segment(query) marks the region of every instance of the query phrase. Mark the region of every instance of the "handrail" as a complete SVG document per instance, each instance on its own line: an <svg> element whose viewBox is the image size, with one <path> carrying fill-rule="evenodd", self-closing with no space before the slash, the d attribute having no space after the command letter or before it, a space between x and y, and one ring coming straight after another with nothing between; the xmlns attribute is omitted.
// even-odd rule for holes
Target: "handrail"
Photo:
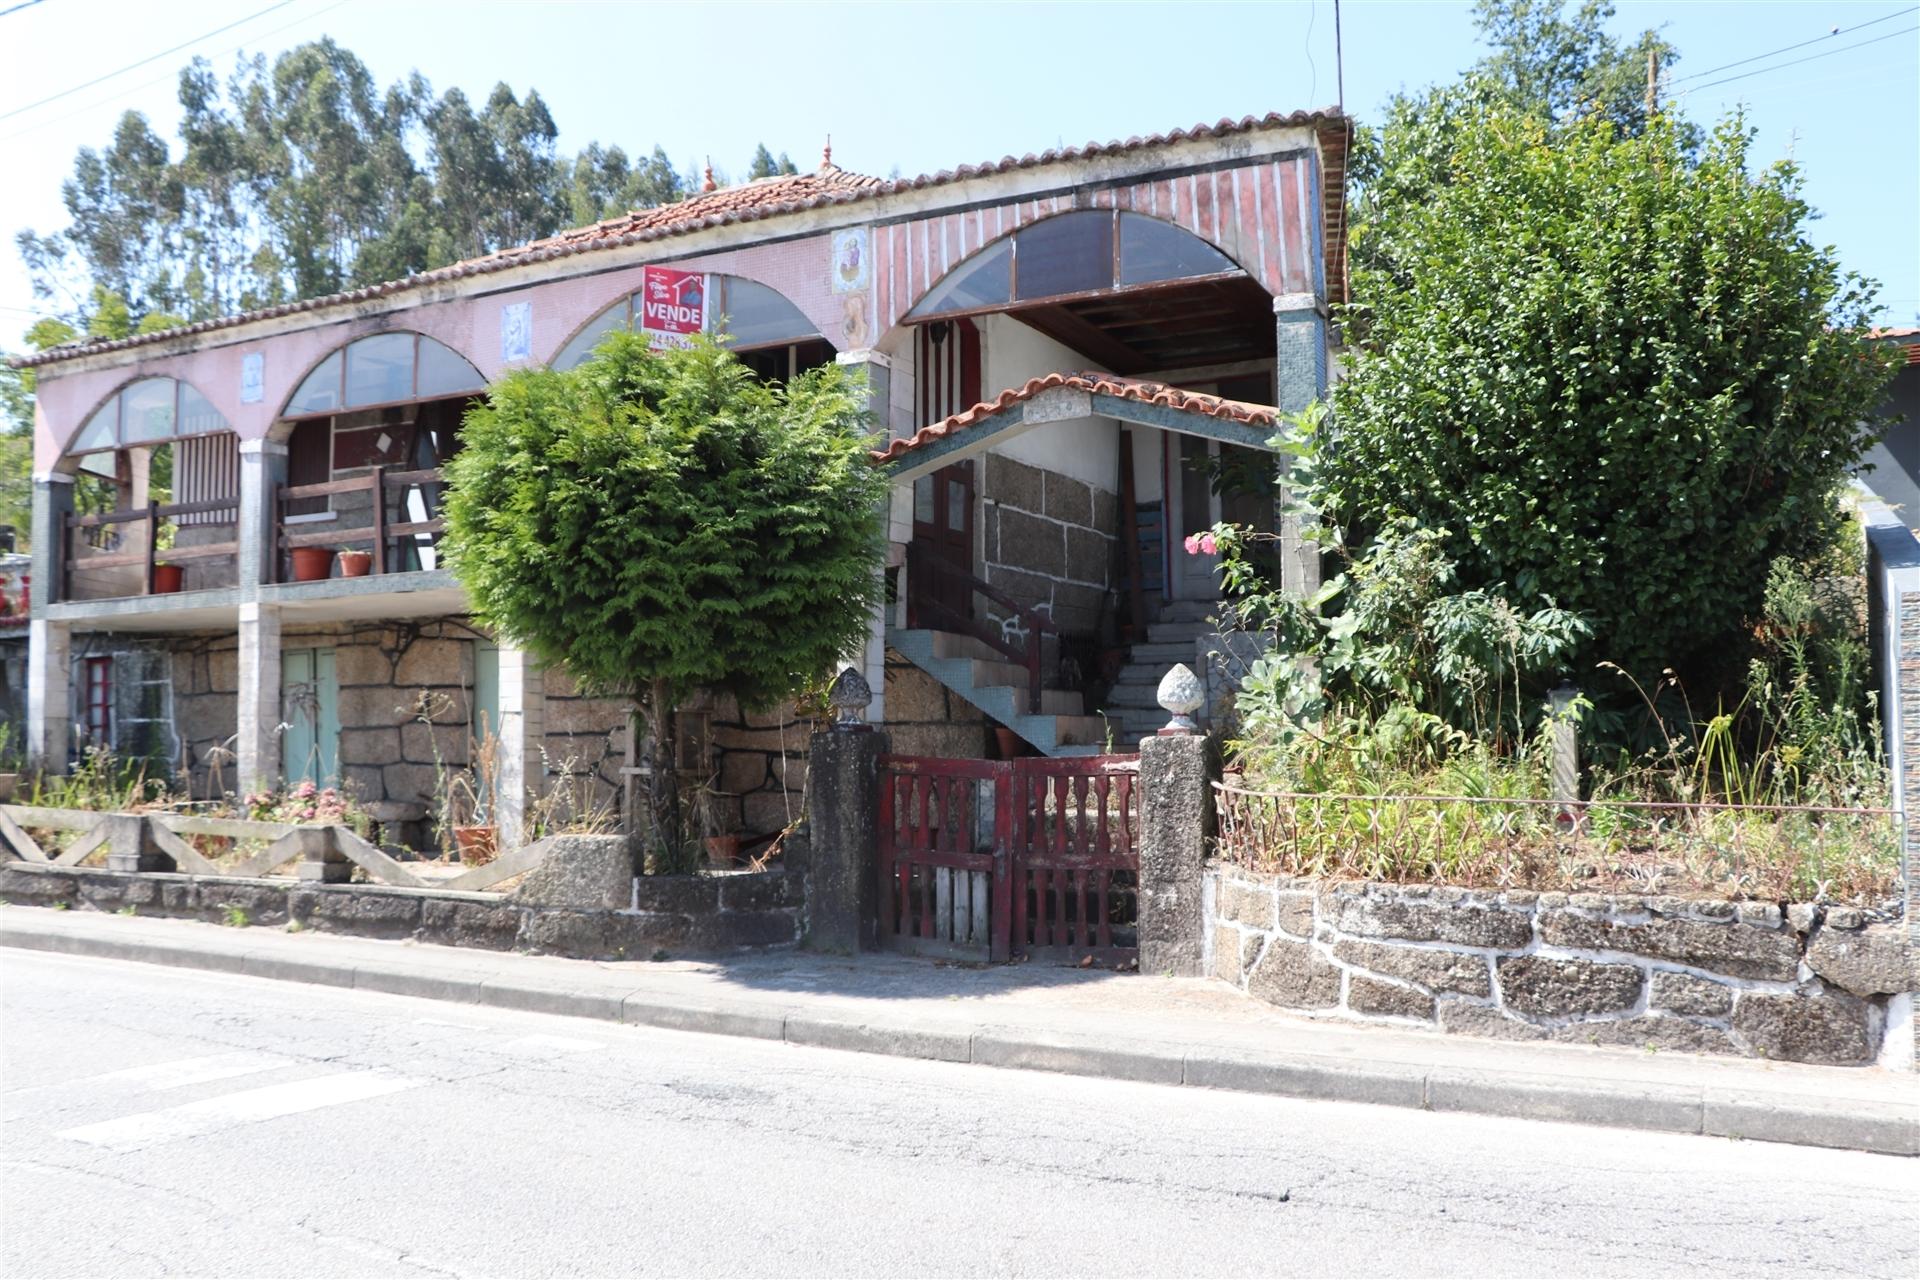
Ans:
<svg viewBox="0 0 1920 1280"><path fill-rule="evenodd" d="M444 483L443 473L437 468L390 471L383 465L375 465L363 476L299 486L279 485L273 491L274 563L278 566L281 553L311 547L370 543L373 557L372 572L376 577L387 573L388 544L394 539L444 532L444 520L438 517L422 521L392 522L387 513L387 490ZM350 528L331 528L299 533L290 532L284 506L290 501L364 491L372 495L369 524Z"/></svg>
<svg viewBox="0 0 1920 1280"><path fill-rule="evenodd" d="M72 596L73 571L78 567L89 571L141 567L143 586L138 595L155 595L155 572L157 565L238 557L239 540L162 551L158 545L161 522L174 517L232 511L237 521L242 499L237 495L186 503L149 503L144 507L91 515L66 514L55 526L59 592L51 598L64 601ZM147 527L136 551L108 550L105 555L74 556L76 530L103 529L142 523ZM121 535L115 532L116 547Z"/></svg>
<svg viewBox="0 0 1920 1280"><path fill-rule="evenodd" d="M178 515L205 514L229 509L237 510L240 504L238 496L227 498L207 500L191 503L167 504L86 516L69 514L66 518L68 528L92 528L124 523L142 522L153 516L164 518Z"/></svg>
<svg viewBox="0 0 1920 1280"><path fill-rule="evenodd" d="M917 540L907 543L908 589L911 609L920 614L932 614L947 625L982 642L1025 667L1028 678L1029 713L1038 714L1042 706L1042 634L1059 634L1054 621L1015 600L1012 596L937 555ZM1017 645L1004 632L948 605L920 587L923 577L945 577L1013 613L1024 624L1025 634Z"/></svg>

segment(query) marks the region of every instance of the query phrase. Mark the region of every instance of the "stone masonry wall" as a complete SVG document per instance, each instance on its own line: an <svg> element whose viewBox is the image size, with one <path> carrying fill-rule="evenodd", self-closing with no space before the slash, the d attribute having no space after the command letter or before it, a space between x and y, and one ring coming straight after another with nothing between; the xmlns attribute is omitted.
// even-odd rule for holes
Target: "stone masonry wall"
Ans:
<svg viewBox="0 0 1920 1280"><path fill-rule="evenodd" d="M889 737L889 749L895 754L968 759L986 758L990 737L984 713L890 648L886 650L884 727Z"/></svg>
<svg viewBox="0 0 1920 1280"><path fill-rule="evenodd" d="M1256 998L1288 1009L1480 1036L1627 1046L1841 1064L1874 1062L1890 1025L1909 1036L1916 976L1903 922L1852 908L1692 900L1295 880L1215 865L1208 872L1206 925L1212 974Z"/></svg>
<svg viewBox="0 0 1920 1280"><path fill-rule="evenodd" d="M1048 604L1055 624L1067 635L1098 632L1113 580L1115 548L1119 532L1119 505L1117 495L1085 482L989 453L984 458L982 525L982 578L1029 605Z"/></svg>

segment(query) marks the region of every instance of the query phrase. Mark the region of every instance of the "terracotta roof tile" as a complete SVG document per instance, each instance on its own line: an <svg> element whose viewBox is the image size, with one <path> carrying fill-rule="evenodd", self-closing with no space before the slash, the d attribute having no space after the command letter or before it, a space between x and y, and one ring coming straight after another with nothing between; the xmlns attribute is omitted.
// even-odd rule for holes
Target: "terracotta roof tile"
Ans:
<svg viewBox="0 0 1920 1280"><path fill-rule="evenodd" d="M1263 427L1273 426L1277 412L1274 408L1176 388L1163 383L1098 372L1053 373L1029 380L1021 387L1004 391L991 402L984 402L916 431L912 436L894 440L884 449L871 453L876 464L891 463L923 447L967 429L1045 391L1061 387L1147 403Z"/></svg>
<svg viewBox="0 0 1920 1280"><path fill-rule="evenodd" d="M1329 296L1338 296L1344 258L1344 185L1334 177L1343 165L1348 128L1345 116L1332 108L1252 116L1125 140L1054 149L910 178L887 180L856 174L828 164L812 174L785 175L696 195L673 204L633 212L527 244L389 282L117 340L72 344L15 358L12 365L25 368L220 330L256 321L378 299L416 287L723 226L1095 156L1120 154L1190 140L1216 138L1280 127L1315 126L1330 151L1326 206Z"/></svg>

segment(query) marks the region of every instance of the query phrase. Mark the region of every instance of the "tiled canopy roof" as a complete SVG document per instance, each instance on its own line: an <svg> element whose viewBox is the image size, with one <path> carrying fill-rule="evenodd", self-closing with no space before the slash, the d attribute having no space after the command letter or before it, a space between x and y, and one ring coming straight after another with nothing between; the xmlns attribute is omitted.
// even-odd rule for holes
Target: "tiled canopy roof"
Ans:
<svg viewBox="0 0 1920 1280"><path fill-rule="evenodd" d="M723 226L1079 159L1120 154L1191 140L1216 138L1274 128L1312 126L1319 130L1328 152L1324 214L1330 296L1340 296L1335 284L1344 260L1344 164L1348 122L1338 110L1328 109L1247 117L1118 141L1055 149L908 178L888 180L852 173L827 163L814 173L782 176L695 195L675 203L634 212L527 244L390 282L115 340L71 344L16 358L11 364L25 368L220 330L251 322L378 299L421 286L474 276L592 251L620 247Z"/></svg>
<svg viewBox="0 0 1920 1280"><path fill-rule="evenodd" d="M1162 383L1099 372L1054 373L1032 379L1019 388L1003 391L995 400L976 405L939 422L921 428L912 436L893 440L885 449L872 452L876 464L889 464L935 441L944 439L994 417L1014 405L1055 388L1065 388L1239 422L1250 426L1271 427L1277 411L1272 407L1231 400L1219 396L1188 391Z"/></svg>
<svg viewBox="0 0 1920 1280"><path fill-rule="evenodd" d="M1905 364L1910 365L1920 365L1920 327L1899 327L1871 330L1867 336L1872 339L1894 342L1905 347Z"/></svg>

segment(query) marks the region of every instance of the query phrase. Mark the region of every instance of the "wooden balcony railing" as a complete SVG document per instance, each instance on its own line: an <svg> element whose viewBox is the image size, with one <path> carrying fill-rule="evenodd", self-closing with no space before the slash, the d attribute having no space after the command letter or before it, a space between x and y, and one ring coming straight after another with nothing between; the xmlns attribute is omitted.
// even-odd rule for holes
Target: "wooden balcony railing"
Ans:
<svg viewBox="0 0 1920 1280"><path fill-rule="evenodd" d="M423 520L393 520L390 511L393 491L440 485L442 478L438 469L395 471L375 466L364 476L299 486L277 486L274 497L273 524L276 539L274 564L277 582L292 581L291 552L297 548L317 547L348 548L366 546L372 552L372 573L377 575L420 567L392 554L395 540L429 538L429 547L436 547L445 522L439 517ZM327 498L366 492L370 497L368 512L344 512L349 517L365 514L366 524L329 523L306 532L287 515L288 504L304 499Z"/></svg>
<svg viewBox="0 0 1920 1280"><path fill-rule="evenodd" d="M73 573L141 567L140 591L106 592L110 595L155 594L155 570L157 565L184 565L196 562L236 559L239 545L235 540L192 546L158 547L162 523L180 516L226 514L228 519L214 523L236 523L240 499L233 497L189 503L149 504L145 508L90 515L67 515L61 525L57 562L61 567L59 600L74 599ZM89 551L76 555L75 549L84 543ZM133 549L119 549L131 541Z"/></svg>

